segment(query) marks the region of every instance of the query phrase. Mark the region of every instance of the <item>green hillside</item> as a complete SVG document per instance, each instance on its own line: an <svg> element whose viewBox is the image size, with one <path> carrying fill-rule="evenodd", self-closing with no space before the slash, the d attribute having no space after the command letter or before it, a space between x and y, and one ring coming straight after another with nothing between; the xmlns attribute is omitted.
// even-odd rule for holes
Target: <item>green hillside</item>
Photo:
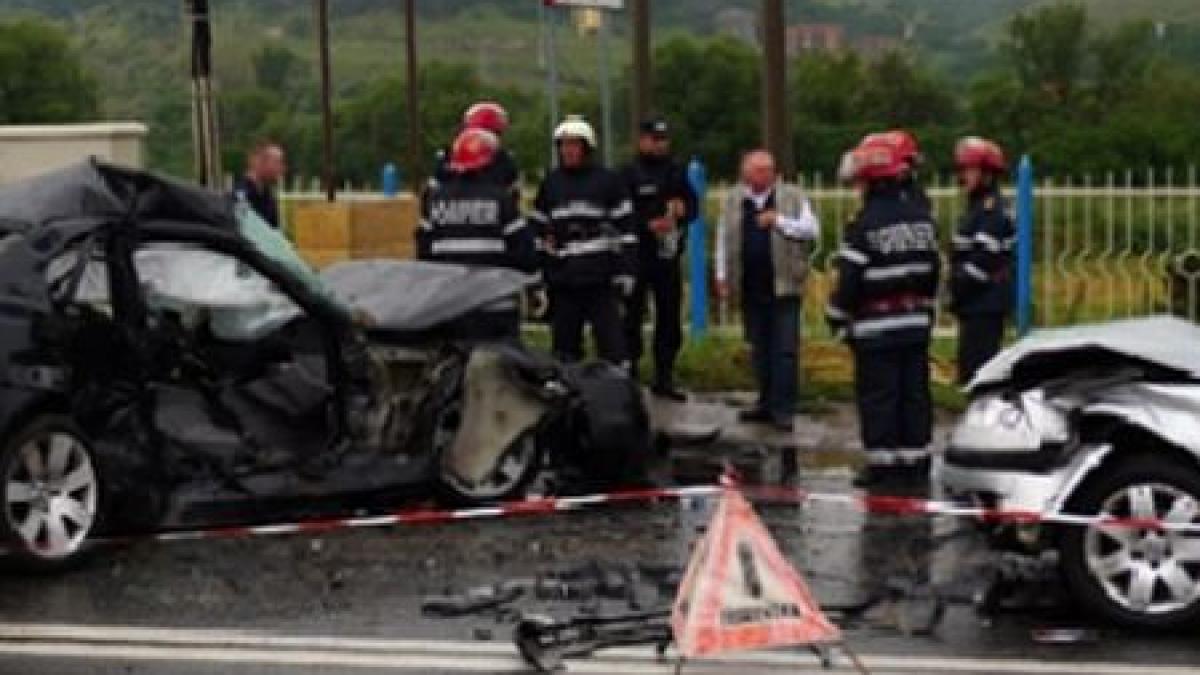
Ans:
<svg viewBox="0 0 1200 675"><path fill-rule="evenodd" d="M96 77L101 117L147 121L151 127L150 154L155 166L182 173L188 169L188 38L181 0L0 0L0 20L32 15L59 25L84 57L86 69ZM290 138L306 172L314 170L316 109L315 43L311 0L212 0L215 70L228 166L237 162L236 150L258 134ZM494 95L519 104L523 127L514 131L532 147L541 142L548 120L542 93L547 73L541 54L543 32L538 24L539 4L531 0L423 0L417 3L420 58L423 64L455 64L423 71L422 115L426 129L444 135L452 131L457 106L475 96ZM1014 13L1056 0L789 0L788 18L791 23L828 23L843 26L848 39L904 39L919 69L929 73L952 100L950 113L965 113L968 93L986 98L990 90L972 90L973 83L1004 65L996 45ZM339 130L353 146L365 134L373 143L394 143L403 122L404 34L402 4L394 0L331 0L333 64ZM1135 19L1166 22L1166 32L1154 47L1173 61L1200 68L1200 0L1079 0L1100 27ZM563 16L556 33L565 108L596 114L600 44L596 35L583 35ZM731 10L756 10L761 0L653 0L656 37L661 43L680 35L708 37L718 30L717 18ZM616 136L627 133L625 78L629 54L625 16L616 21L609 57L616 80ZM837 111L871 106L851 92L837 92L837 75L821 95L832 100L830 118L847 135L864 122L861 111L849 120ZM686 86L735 63L707 63L702 56L683 64L676 99L700 98ZM398 145L385 148L366 146L375 156L398 157ZM749 53L746 78L756 77L755 57ZM728 117L721 100L715 101L713 115ZM996 89L994 101L1002 104L1012 97ZM913 91L901 91L898 98L912 101ZM751 121L737 127L743 134L754 127ZM903 112L883 111L899 120Z"/></svg>

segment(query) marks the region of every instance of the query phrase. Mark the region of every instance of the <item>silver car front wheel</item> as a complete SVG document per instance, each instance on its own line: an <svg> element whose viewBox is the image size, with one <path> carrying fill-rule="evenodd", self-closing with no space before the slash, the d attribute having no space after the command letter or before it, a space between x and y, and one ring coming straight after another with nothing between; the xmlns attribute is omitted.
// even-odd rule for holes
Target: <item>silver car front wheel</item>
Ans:
<svg viewBox="0 0 1200 675"><path fill-rule="evenodd" d="M1 528L7 543L23 561L35 567L52 567L70 562L78 556L98 523L100 512L100 481L89 444L69 421L55 417L46 417L36 421L7 445L0 460L0 503L2 507Z"/></svg>
<svg viewBox="0 0 1200 675"><path fill-rule="evenodd" d="M1096 577L1111 600L1129 611L1151 614L1164 614L1185 609L1200 600L1200 536L1168 530L1110 526L1088 528L1085 545L1089 571ZM1137 520L1162 520L1169 524L1189 525L1196 523L1200 510L1196 497L1175 486L1157 483L1138 483L1117 491L1106 500L1100 511L1101 516L1120 518L1123 513Z"/></svg>
<svg viewBox="0 0 1200 675"><path fill-rule="evenodd" d="M1200 526L1200 471L1164 457L1143 454L1106 469L1082 490L1074 502L1075 509L1117 522L1070 528L1062 537L1063 566L1067 581L1081 601L1119 623L1145 628L1177 627L1200 618L1200 534L1150 526L1153 521L1175 525ZM1138 526L1138 521L1146 521L1148 526Z"/></svg>

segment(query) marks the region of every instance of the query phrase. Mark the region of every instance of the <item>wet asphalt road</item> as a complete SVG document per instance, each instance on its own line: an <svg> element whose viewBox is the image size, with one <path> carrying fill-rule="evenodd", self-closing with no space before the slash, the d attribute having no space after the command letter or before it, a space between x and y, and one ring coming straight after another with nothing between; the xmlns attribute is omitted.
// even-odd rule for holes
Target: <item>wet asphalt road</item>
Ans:
<svg viewBox="0 0 1200 675"><path fill-rule="evenodd" d="M102 552L78 571L38 578L6 573L0 577L0 673L140 673L201 674L390 672L455 673L521 672L510 643L513 615L488 611L454 619L421 614L422 599L504 581L573 572L595 563L606 569L639 568L642 573L627 579L636 590L632 606L646 610L670 605L670 578L656 584L654 577L684 564L688 547L707 517L704 502L650 504L532 518L238 540L140 544ZM1193 635L1141 636L1089 623L1057 597L1054 579L1031 574L1028 596L1000 615L983 620L967 602L995 560L966 529L920 519L866 516L838 504L763 507L759 510L786 554L805 573L816 596L845 630L847 642L879 672L1144 672L1135 664L1200 669L1200 644ZM631 598L563 600L528 593L513 606L565 618L580 611L620 612L630 609ZM642 652L575 664L574 672L672 672L655 664ZM1038 645L1030 631L1047 627L1096 628L1096 635L1075 645ZM847 470L804 471L801 481L814 490L849 491ZM783 672L765 661L752 664L717 664L684 672ZM927 633L933 614L930 577L948 603L943 618ZM133 627L138 630L112 635L96 627ZM816 665L806 654L794 654L795 663ZM308 636L335 638L322 643Z"/></svg>

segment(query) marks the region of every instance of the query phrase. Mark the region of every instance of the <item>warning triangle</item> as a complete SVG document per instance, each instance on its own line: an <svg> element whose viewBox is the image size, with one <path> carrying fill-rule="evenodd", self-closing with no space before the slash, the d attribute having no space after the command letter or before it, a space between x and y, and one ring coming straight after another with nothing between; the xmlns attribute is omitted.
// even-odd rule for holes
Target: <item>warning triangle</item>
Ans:
<svg viewBox="0 0 1200 675"><path fill-rule="evenodd" d="M723 495L707 532L694 551L677 594L672 617L672 629L676 643L682 655L688 658L709 656L724 652L801 645L821 645L841 642L840 630L825 617L800 575L785 558L745 498L735 490L727 490Z"/></svg>

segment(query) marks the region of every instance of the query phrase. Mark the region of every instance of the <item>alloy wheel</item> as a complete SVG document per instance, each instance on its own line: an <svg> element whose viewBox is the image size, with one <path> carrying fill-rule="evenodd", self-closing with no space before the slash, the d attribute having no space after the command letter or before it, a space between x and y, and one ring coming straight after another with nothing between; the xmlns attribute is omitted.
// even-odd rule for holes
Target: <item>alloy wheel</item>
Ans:
<svg viewBox="0 0 1200 675"><path fill-rule="evenodd" d="M1113 524L1090 526L1085 534L1084 549L1087 568L1111 601L1132 613L1156 615L1179 611L1200 601L1200 534L1157 528L1139 528ZM1117 519L1160 520L1172 524L1200 524L1200 503L1195 496L1180 488L1169 484L1141 482L1129 485L1114 492L1102 504L1099 516Z"/></svg>
<svg viewBox="0 0 1200 675"><path fill-rule="evenodd" d="M74 435L61 431L48 431L29 439L21 446L4 479L4 507L9 526L30 554L44 559L63 559L75 554L81 547L91 531L97 517L99 485L91 457L84 443Z"/></svg>

